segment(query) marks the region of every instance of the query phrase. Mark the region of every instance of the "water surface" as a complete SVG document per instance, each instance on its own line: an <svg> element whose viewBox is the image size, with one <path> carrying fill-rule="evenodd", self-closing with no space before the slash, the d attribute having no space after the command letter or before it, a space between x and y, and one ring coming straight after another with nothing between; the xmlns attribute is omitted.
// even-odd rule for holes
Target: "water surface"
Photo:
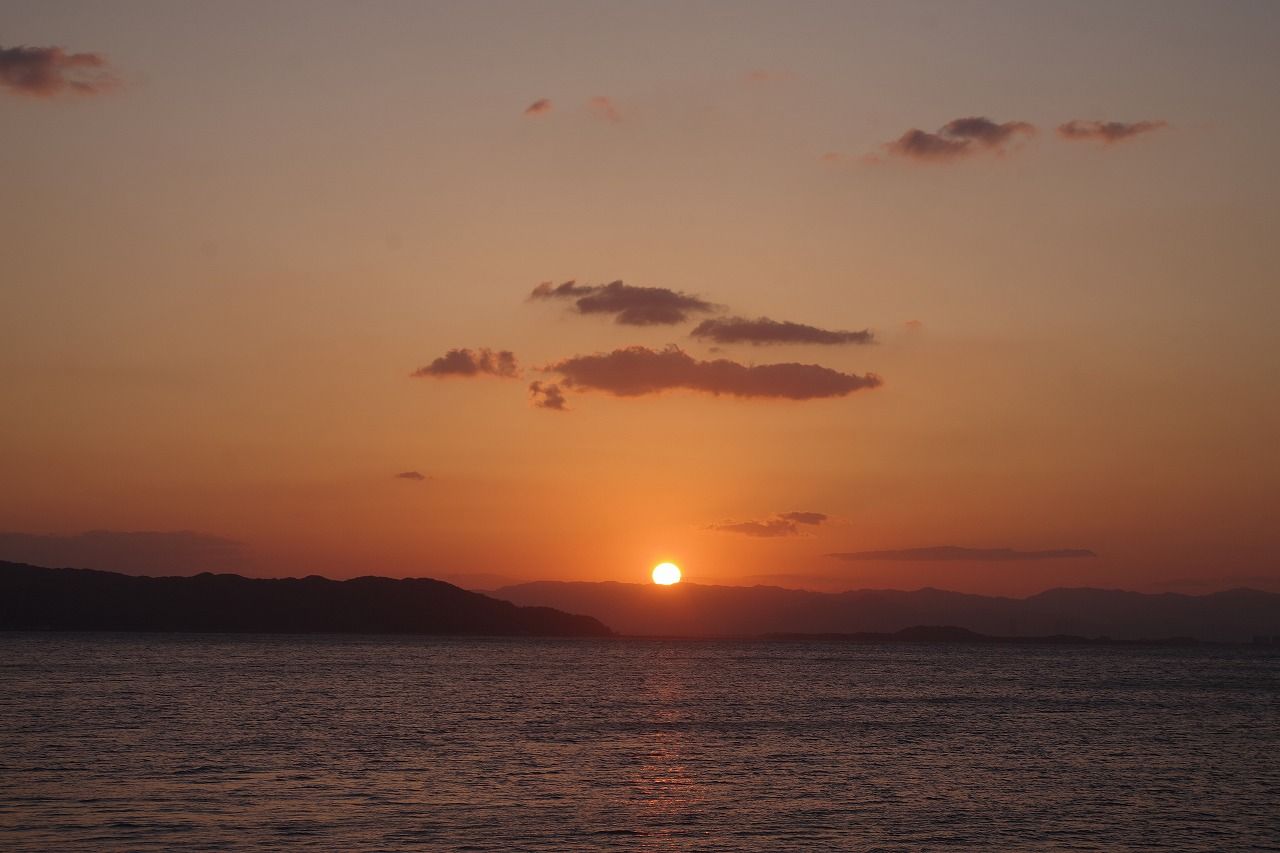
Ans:
<svg viewBox="0 0 1280 853"><path fill-rule="evenodd" d="M0 634L0 848L7 850L593 850L1280 850L1280 655L1265 649L699 642L648 640L509 640L277 636Z"/></svg>

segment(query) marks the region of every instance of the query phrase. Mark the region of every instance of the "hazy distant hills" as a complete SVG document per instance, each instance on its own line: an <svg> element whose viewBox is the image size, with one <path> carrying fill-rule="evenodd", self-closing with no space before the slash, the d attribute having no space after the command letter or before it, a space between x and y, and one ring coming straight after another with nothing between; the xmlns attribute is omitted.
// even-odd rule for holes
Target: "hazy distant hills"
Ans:
<svg viewBox="0 0 1280 853"><path fill-rule="evenodd" d="M1148 639L1182 637L1221 641L1247 641L1257 635L1280 635L1280 594L1241 589L1200 596L1142 593L1094 589L1056 589L1023 599L982 596L926 588L917 591L863 590L835 594L767 587L704 586L685 582L668 588L649 584L538 582L500 588L490 594L523 605L542 605L594 616L620 633L637 635L736 636L770 633L891 633L919 625L949 625L992 636L1041 636L1067 634L1118 639Z"/></svg>
<svg viewBox="0 0 1280 853"><path fill-rule="evenodd" d="M89 630L296 633L324 632L555 636L606 636L612 632L595 619L540 606L518 606L434 580L366 577L339 582L314 576L300 579L251 579L232 574L203 574L191 577L144 577L81 569L51 569L0 561L0 630Z"/></svg>

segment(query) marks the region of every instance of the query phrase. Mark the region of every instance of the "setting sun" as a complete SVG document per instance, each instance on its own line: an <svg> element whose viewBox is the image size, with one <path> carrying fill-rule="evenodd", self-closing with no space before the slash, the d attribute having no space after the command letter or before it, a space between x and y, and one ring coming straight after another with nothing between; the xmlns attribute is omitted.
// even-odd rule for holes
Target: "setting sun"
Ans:
<svg viewBox="0 0 1280 853"><path fill-rule="evenodd" d="M662 585L672 585L680 582L682 574L680 569L676 564L669 562L664 562L654 567L652 571L652 579L655 584Z"/></svg>

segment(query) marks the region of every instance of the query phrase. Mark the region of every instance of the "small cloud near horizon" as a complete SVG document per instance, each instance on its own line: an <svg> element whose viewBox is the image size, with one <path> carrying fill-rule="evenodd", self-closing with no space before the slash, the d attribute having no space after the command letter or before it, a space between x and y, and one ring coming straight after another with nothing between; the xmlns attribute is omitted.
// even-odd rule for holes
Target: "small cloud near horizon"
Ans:
<svg viewBox="0 0 1280 853"><path fill-rule="evenodd" d="M720 344L747 343L754 345L785 344L815 344L822 345L869 344L874 341L874 334L868 329L857 331L836 331L788 321L777 321L763 316L753 320L741 317L710 318L701 323L690 333L692 337L708 339Z"/></svg>
<svg viewBox="0 0 1280 853"><path fill-rule="evenodd" d="M773 518L761 521L723 522L710 525L705 529L721 532L735 533L760 538L772 538L799 535L801 531L801 525L810 526L819 526L829 518L825 513L795 511L776 514Z"/></svg>
<svg viewBox="0 0 1280 853"><path fill-rule="evenodd" d="M588 112L593 118L612 123L618 123L622 121L622 116L611 99L606 96L596 96L588 99L587 106Z"/></svg>
<svg viewBox="0 0 1280 853"><path fill-rule="evenodd" d="M459 377L472 377L489 375L501 378L518 378L519 372L514 354L509 351L494 351L487 348L481 348L474 351L468 348L450 349L445 355L437 358L428 365L419 368L409 375L414 378L432 377L436 378Z"/></svg>
<svg viewBox="0 0 1280 853"><path fill-rule="evenodd" d="M934 546L929 547L834 553L825 556L848 561L981 561L986 562L1061 559L1094 558L1098 555L1089 549L1057 549L1025 551L1007 548L970 548L955 546Z"/></svg>
<svg viewBox="0 0 1280 853"><path fill-rule="evenodd" d="M553 102L547 98L540 98L529 105L523 112L524 115L534 117L547 114L553 110Z"/></svg>
<svg viewBox="0 0 1280 853"><path fill-rule="evenodd" d="M602 391L620 397L634 397L672 390L684 390L743 398L769 398L799 400L842 397L856 391L881 386L882 380L874 374L848 374L818 365L793 363L746 365L724 359L705 361L695 359L676 346L672 345L662 350L633 346L606 353L571 357L541 368L545 372L558 373L567 388Z"/></svg>
<svg viewBox="0 0 1280 853"><path fill-rule="evenodd" d="M1107 145L1127 140L1139 135L1148 133L1169 127L1168 122L1161 120L1146 120L1129 123L1110 121L1071 120L1058 126L1057 130L1059 137L1069 141L1097 141Z"/></svg>
<svg viewBox="0 0 1280 853"><path fill-rule="evenodd" d="M690 313L706 313L716 310L716 306L696 296L666 288L629 285L620 280L601 285L578 285L573 279L558 285L543 281L529 295L530 300L553 299L572 299L577 313L585 315L594 314L613 315L616 323L623 325L645 326L652 325L672 325L687 321Z"/></svg>
<svg viewBox="0 0 1280 853"><path fill-rule="evenodd" d="M558 384L534 381L529 386L529 392L532 403L535 407L559 411L568 411L566 400L561 389Z"/></svg>
<svg viewBox="0 0 1280 853"><path fill-rule="evenodd" d="M916 128L910 129L897 139L882 146L888 157L934 163L954 162L986 151L1001 157L1010 151L1010 146L1020 138L1031 138L1038 132L1035 126L1027 122L1017 121L998 123L986 117L976 116L954 119L932 133ZM879 162L873 154L868 162Z"/></svg>
<svg viewBox="0 0 1280 853"><path fill-rule="evenodd" d="M101 54L89 52L67 53L63 48L55 46L43 47L18 46L9 48L0 47L0 87L16 95L38 98L50 98L66 95L90 96L104 94L116 88L120 83L111 71L108 60Z"/></svg>
<svg viewBox="0 0 1280 853"><path fill-rule="evenodd" d="M423 481L429 478L415 470L411 470L398 473L394 475L395 478L416 481Z"/></svg>

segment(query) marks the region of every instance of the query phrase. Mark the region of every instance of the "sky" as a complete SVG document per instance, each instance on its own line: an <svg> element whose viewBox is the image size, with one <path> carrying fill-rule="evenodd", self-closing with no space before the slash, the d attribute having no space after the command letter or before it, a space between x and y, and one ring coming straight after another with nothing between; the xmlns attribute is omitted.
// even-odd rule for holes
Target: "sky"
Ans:
<svg viewBox="0 0 1280 853"><path fill-rule="evenodd" d="M655 562L677 561L687 581L826 589L934 587L1015 596L1064 585L1197 592L1241 586L1280 590L1280 336L1276 336L1280 9L1273 3L378 3L0 2L0 407L0 558L40 557L108 568L238 571L256 575L434 576L484 588L530 579L644 581Z"/></svg>

